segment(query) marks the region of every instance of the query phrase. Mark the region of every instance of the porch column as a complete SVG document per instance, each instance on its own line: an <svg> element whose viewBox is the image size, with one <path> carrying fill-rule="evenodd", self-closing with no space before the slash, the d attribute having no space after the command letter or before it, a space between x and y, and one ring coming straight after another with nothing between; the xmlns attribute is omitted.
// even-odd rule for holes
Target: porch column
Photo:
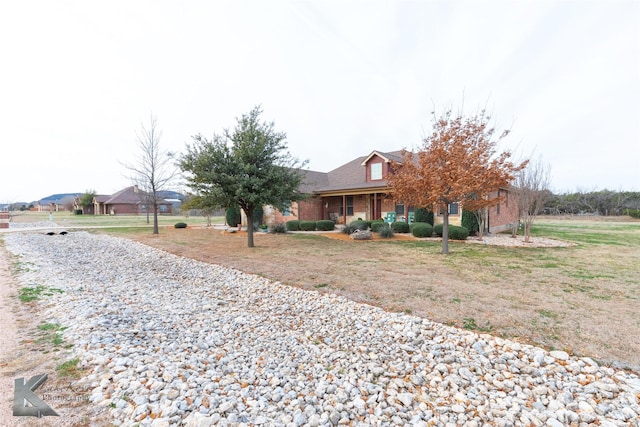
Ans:
<svg viewBox="0 0 640 427"><path fill-rule="evenodd" d="M373 196L373 203L372 216L372 220L375 220L380 217L380 215L377 211L376 213L377 205L377 193L374 193Z"/></svg>
<svg viewBox="0 0 640 427"><path fill-rule="evenodd" d="M347 223L346 218L347 220L347 213L346 215L347 210L346 201L346 195L344 195L342 196L343 200L342 202L343 210L343 224L346 225Z"/></svg>

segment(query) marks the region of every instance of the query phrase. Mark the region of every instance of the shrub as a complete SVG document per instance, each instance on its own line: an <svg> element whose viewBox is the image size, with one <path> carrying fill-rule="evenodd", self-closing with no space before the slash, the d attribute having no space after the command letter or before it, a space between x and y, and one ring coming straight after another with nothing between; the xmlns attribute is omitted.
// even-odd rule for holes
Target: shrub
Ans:
<svg viewBox="0 0 640 427"><path fill-rule="evenodd" d="M465 240L467 239L469 235L469 231L466 227L460 226L454 226L450 225L448 231L449 239L456 240Z"/></svg>
<svg viewBox="0 0 640 427"><path fill-rule="evenodd" d="M316 229L319 231L332 231L335 227L335 223L331 220L320 220L316 222Z"/></svg>
<svg viewBox="0 0 640 427"><path fill-rule="evenodd" d="M348 225L356 230L355 229L363 230L367 230L369 228L370 224L371 223L366 221L360 220L355 220L357 221L353 221Z"/></svg>
<svg viewBox="0 0 640 427"><path fill-rule="evenodd" d="M349 225L345 225L341 230L341 233L346 234L351 234L355 231L359 229L358 228L351 225L352 224L347 224Z"/></svg>
<svg viewBox="0 0 640 427"><path fill-rule="evenodd" d="M378 232L382 227L386 225L387 224L383 221L379 220L374 220L376 221L372 221L370 227L372 232Z"/></svg>
<svg viewBox="0 0 640 427"><path fill-rule="evenodd" d="M466 240L469 235L469 231L466 227L456 226L450 224L448 228L448 235L449 239L456 240ZM437 224L433 229L436 234L440 237L442 237L443 224Z"/></svg>
<svg viewBox="0 0 640 427"><path fill-rule="evenodd" d="M300 221L300 230L303 231L314 231L316 228L316 222L314 221Z"/></svg>
<svg viewBox="0 0 640 427"><path fill-rule="evenodd" d="M409 224L405 222L400 221L396 221L391 224L391 228L393 232L400 233L409 233L410 229Z"/></svg>
<svg viewBox="0 0 640 427"><path fill-rule="evenodd" d="M471 234L476 234L479 230L479 226L476 215L471 211L463 210L462 212L461 225L467 228Z"/></svg>
<svg viewBox="0 0 640 427"><path fill-rule="evenodd" d="M240 210L238 206L230 206L232 207L227 207L225 212L225 216L227 224L232 227L236 227L241 221L241 217Z"/></svg>
<svg viewBox="0 0 640 427"><path fill-rule="evenodd" d="M269 231L272 233L281 234L286 233L287 229L287 228L285 225L285 223L276 223L271 227Z"/></svg>
<svg viewBox="0 0 640 427"><path fill-rule="evenodd" d="M290 220L286 222L286 229L289 231L299 231L300 229L300 220Z"/></svg>
<svg viewBox="0 0 640 427"><path fill-rule="evenodd" d="M390 238L394 236L394 232L392 228L388 224L384 223L383 222L383 226L379 228L378 232L380 237L385 238Z"/></svg>
<svg viewBox="0 0 640 427"><path fill-rule="evenodd" d="M186 228L187 226L187 224L183 222L179 222L174 225L175 228Z"/></svg>
<svg viewBox="0 0 640 427"><path fill-rule="evenodd" d="M433 226L434 222L434 216L433 212L425 208L418 208L415 210L414 221L417 222L421 222L428 223Z"/></svg>
<svg viewBox="0 0 640 427"><path fill-rule="evenodd" d="M640 218L640 209L626 209L626 214L632 217L633 218Z"/></svg>
<svg viewBox="0 0 640 427"><path fill-rule="evenodd" d="M418 237L431 237L433 234L433 227L431 224L424 222L417 222L412 225L411 230L413 236Z"/></svg>

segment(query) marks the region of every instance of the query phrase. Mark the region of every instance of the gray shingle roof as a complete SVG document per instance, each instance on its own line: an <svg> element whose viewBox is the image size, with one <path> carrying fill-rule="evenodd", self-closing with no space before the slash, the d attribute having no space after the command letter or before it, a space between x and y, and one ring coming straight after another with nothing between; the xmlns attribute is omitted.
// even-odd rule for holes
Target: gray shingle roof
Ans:
<svg viewBox="0 0 640 427"><path fill-rule="evenodd" d="M369 155L359 157L327 173L312 171L307 171L302 190L306 193L315 192L324 192L356 189L363 188L374 188L384 186L387 183L373 182L366 182L366 167L361 164L373 154L376 153L391 161L402 161L402 151L385 152L375 151Z"/></svg>

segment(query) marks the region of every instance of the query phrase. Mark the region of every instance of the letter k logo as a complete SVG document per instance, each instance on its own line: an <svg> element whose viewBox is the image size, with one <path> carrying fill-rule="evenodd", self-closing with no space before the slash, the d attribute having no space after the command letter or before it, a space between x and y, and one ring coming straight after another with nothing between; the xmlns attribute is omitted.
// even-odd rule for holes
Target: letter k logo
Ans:
<svg viewBox="0 0 640 427"><path fill-rule="evenodd" d="M58 414L42 400L33 393L37 388L45 382L47 378L47 374L43 374L32 377L27 383L23 378L15 379L13 414L15 416L35 416L39 418L43 416L58 416Z"/></svg>

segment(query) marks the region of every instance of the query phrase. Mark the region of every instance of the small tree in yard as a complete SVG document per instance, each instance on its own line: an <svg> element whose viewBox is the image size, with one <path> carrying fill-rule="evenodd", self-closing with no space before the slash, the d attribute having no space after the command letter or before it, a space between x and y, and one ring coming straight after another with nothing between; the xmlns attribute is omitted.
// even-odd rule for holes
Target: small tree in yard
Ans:
<svg viewBox="0 0 640 427"><path fill-rule="evenodd" d="M93 201L96 195L96 194L95 190L86 190L84 194L82 194L79 198L79 205L84 208L92 207L93 205Z"/></svg>
<svg viewBox="0 0 640 427"><path fill-rule="evenodd" d="M485 115L484 111L472 117L464 117L460 114L453 116L450 110L439 118L433 113L433 130L431 135L424 139L422 149L416 154L403 150L402 163L392 162L393 173L388 176L387 181L393 191L394 199L415 206L435 206L443 215L442 254L448 254L448 225L449 219L448 206L455 202L473 210L498 203L499 199L490 195L500 188L508 185L514 178L516 173L526 166L526 162L516 165L509 160L511 155L508 151L496 153L496 145L510 133L506 130L499 136L495 137L495 129L489 126L490 117Z"/></svg>
<svg viewBox="0 0 640 427"><path fill-rule="evenodd" d="M160 144L161 131L158 129L156 120L152 115L148 128L141 124L141 132L136 134L138 146L140 154L135 164L123 164L133 175L129 178L144 192L145 196L143 201L152 207L153 213L153 234L158 234L158 203L161 199L159 193L165 189L175 178L177 171L173 165L171 154L161 149ZM149 206L147 206L147 215L149 210Z"/></svg>
<svg viewBox="0 0 640 427"><path fill-rule="evenodd" d="M212 225L211 218L215 210L219 209L220 205L217 204L216 200L211 197L200 195L196 195L188 198L182 205L182 210L187 212L191 209L196 209L201 211L206 218L207 222L207 227L210 227Z"/></svg>
<svg viewBox="0 0 640 427"><path fill-rule="evenodd" d="M550 183L550 169L549 165L543 163L541 157L533 162L529 162L528 165L517 174L513 187L515 193L518 201L519 217L522 218L524 229L524 241L529 243L530 239L531 226L552 194L549 189ZM514 238L517 233L517 225L513 232Z"/></svg>
<svg viewBox="0 0 640 427"><path fill-rule="evenodd" d="M304 197L298 190L304 176L300 169L303 165L290 155L287 149L285 133L275 131L274 124L260 121L261 107L256 107L239 119L233 132L225 130L223 135L215 135L210 141L200 135L193 136L193 144L187 146L187 153L182 156L179 163L183 171L188 173L188 185L197 193L211 196L223 207L240 206L247 218L248 247L254 247L253 230L254 212L258 206L271 205L281 210L289 206L290 202L300 200Z"/></svg>

